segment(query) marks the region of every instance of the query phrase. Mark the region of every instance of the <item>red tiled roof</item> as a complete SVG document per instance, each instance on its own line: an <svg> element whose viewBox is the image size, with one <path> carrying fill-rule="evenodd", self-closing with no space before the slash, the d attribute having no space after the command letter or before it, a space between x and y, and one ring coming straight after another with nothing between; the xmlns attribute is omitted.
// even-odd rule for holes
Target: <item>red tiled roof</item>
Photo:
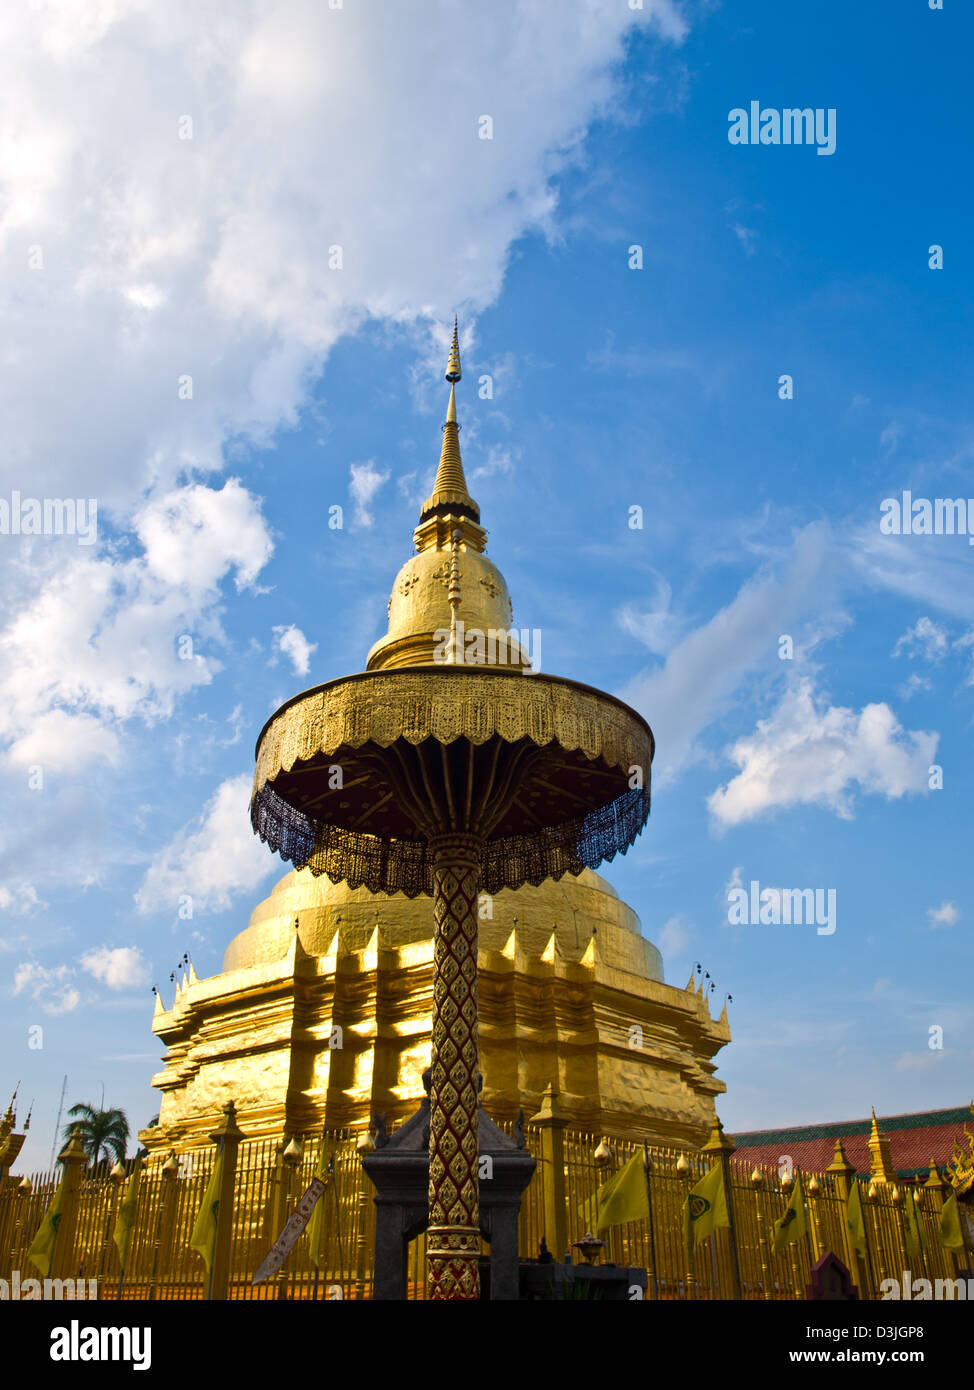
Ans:
<svg viewBox="0 0 974 1390"><path fill-rule="evenodd" d="M737 1148L736 1160L752 1165L777 1167L782 1157L790 1155L793 1166L808 1172L822 1172L833 1161L836 1138L840 1138L848 1161L862 1174L869 1174L871 1163L868 1141L872 1119L800 1127L784 1130L757 1131L732 1136ZM894 1166L899 1177L906 1177L919 1173L924 1178L932 1161L942 1168L953 1153L955 1142L962 1137L962 1126L971 1120L970 1107L877 1118L880 1133L888 1138Z"/></svg>

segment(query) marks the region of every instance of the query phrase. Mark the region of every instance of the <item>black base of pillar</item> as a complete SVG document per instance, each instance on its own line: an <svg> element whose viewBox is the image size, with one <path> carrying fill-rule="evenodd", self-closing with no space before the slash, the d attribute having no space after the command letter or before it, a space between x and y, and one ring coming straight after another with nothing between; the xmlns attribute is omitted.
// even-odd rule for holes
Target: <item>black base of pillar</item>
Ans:
<svg viewBox="0 0 974 1390"><path fill-rule="evenodd" d="M429 1095L416 1112L380 1147L363 1158L363 1168L376 1189L374 1201L377 1211L374 1275L374 1299L398 1300L407 1298L408 1244L428 1227ZM523 1146L500 1130L481 1107L478 1118L479 1150L485 1175L480 1178L480 1232L490 1244L489 1275L482 1292L493 1300L517 1300L519 1296L518 1250L518 1220L522 1195L534 1173L535 1161ZM428 1073L423 1077L428 1089Z"/></svg>

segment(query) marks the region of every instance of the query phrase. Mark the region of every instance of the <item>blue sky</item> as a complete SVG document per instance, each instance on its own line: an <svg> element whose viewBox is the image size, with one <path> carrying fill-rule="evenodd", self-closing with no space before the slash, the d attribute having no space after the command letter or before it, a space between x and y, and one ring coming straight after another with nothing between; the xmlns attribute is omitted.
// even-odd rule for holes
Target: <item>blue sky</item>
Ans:
<svg viewBox="0 0 974 1390"><path fill-rule="evenodd" d="M521 3L502 21L448 4L348 5L337 13L295 1L216 21L216 6L175 6L164 27L136 3L86 9L86 25L52 9L4 18L7 42L29 53L8 90L17 143L3 155L3 399L8 441L0 495L97 497L98 541L0 535L5 607L0 634L0 987L3 1072L35 1106L28 1167L47 1162L63 1073L70 1097L122 1105L138 1128L157 1110L151 983L163 988L185 949L205 976L284 867L253 841L245 815L255 736L273 707L298 689L358 669L385 624L385 603L438 458L447 323L459 312L465 356L458 401L465 466L521 626L542 629L542 668L622 694L650 720L657 738L653 816L635 849L604 871L663 952L667 981L681 986L699 960L730 1004L733 1043L718 1058L728 1130L959 1105L971 1092L970 800L974 703L974 556L964 536L882 536L883 498L972 496L970 194L963 172L973 124L964 95L974 22L961 4L711 4ZM728 112L750 104L835 109L836 150L728 143ZM728 884L835 890L836 927L727 924ZM193 894L193 921L177 919L178 895ZM327 528L331 504L345 508L344 529ZM943 270L928 268L930 245L944 246ZM477 139L482 114L493 115L493 140Z"/></svg>

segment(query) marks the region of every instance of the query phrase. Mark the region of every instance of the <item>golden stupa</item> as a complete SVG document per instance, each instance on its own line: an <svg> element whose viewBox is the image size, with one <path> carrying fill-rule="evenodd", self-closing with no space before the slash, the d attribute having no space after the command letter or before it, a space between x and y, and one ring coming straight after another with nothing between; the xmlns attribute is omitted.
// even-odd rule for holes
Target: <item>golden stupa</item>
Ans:
<svg viewBox="0 0 974 1390"><path fill-rule="evenodd" d="M162 1094L159 1122L139 1136L150 1150L208 1144L214 1114L232 1095L241 1126L250 1137L367 1125L383 1113L390 1128L412 1112L423 1096L422 1073L431 1061L433 903L428 895L378 894L304 869L287 872L226 948L222 973L200 981L191 965L167 1011L158 997L152 1028L167 1047L164 1070L152 1079ZM480 896L478 988L482 1104L498 1121L533 1115L550 1089L571 1126L612 1136L637 1136L664 1143L702 1144L715 1120L714 1097L724 1091L712 1058L731 1039L725 1011L714 1021L702 985L677 988L664 983L660 952L642 936L639 919L600 875L587 870ZM462 662L524 668L531 662L513 627L513 610L504 578L485 554L486 534L466 483L460 452L454 386L460 375L456 329L447 375L451 388L439 468L414 536L416 551L395 578L388 608L388 631L369 652L368 671L434 665L447 635L456 662L459 645L468 647Z"/></svg>

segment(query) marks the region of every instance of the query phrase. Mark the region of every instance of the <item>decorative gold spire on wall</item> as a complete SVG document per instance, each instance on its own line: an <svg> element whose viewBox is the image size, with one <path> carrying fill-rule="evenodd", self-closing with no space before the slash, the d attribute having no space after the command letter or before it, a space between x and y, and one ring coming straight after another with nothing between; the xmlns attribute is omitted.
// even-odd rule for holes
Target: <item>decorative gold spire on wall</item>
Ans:
<svg viewBox="0 0 974 1390"><path fill-rule="evenodd" d="M867 1142L871 1158L871 1167L870 1176L874 1183L893 1183L895 1174L888 1135L880 1132L876 1115L873 1107L870 1137Z"/></svg>

